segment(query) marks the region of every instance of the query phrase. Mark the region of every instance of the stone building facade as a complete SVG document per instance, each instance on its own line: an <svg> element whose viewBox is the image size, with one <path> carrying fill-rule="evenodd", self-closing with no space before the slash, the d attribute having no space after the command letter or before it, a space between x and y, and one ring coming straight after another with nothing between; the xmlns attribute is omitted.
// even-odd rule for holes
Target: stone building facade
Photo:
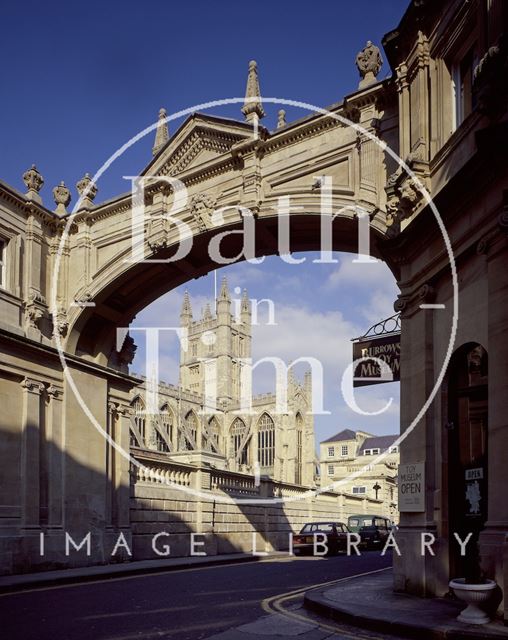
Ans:
<svg viewBox="0 0 508 640"><path fill-rule="evenodd" d="M447 594L449 580L475 569L500 585L499 613L508 619L508 466L505 459L508 440L508 309L508 175L507 169L508 91L507 3L502 0L412 0L398 26L383 39L384 55L392 75L378 82L382 55L370 41L357 58L361 86L328 109L289 123L281 112L274 131L262 126L263 109L256 63L250 62L243 121L192 112L176 132L169 132L161 110L153 156L139 173L152 178L143 195L145 218L133 225L139 206L132 193L95 204L96 187L87 175L76 184L80 197L73 215L66 213L72 193L63 183L52 189L56 207L43 203L39 193L44 179L35 166L24 172L24 192L0 182L0 349L1 454L0 477L0 545L4 570L40 568L39 534L47 534L47 550L61 543L64 525L78 536L93 527L93 555L74 562L103 562L119 530L129 537L146 535L159 522L156 514L131 517L131 495L146 506L156 493L163 506L166 489L151 470L160 468L184 487L190 483L216 494L260 493L251 475L228 470L235 482L223 478L224 470L169 461L168 453L137 451L138 458L150 456L150 469L133 472L122 452L130 448L133 392L140 380L127 372L132 345L116 345L117 329L128 327L137 312L162 294L218 267L207 251L210 241L227 232L224 249L231 260L245 259L240 232L250 220L256 232L256 256L320 249L325 216L322 210L322 175L332 179L328 205L337 212L329 249L358 253L358 205L370 223L370 254L387 262L401 290L395 309L401 313L401 464L422 464L424 493L414 509L401 508L398 538L402 554L394 557L394 588L427 596ZM179 245L179 230L164 216L175 202L170 179L177 177L189 194L177 215L194 240L186 257L167 263ZM464 566L454 536L471 531L480 553L470 555L478 567ZM185 523L198 531L215 525L212 494L205 508L199 507ZM275 513L263 511L264 532L290 525L281 508ZM138 226L144 232L136 245L144 261L127 261ZM274 214L283 197L291 200L284 212L291 234ZM434 536L434 554L421 555L421 535ZM271 495L299 491L278 483ZM326 497L335 512L340 495ZM220 208L222 218L216 225L213 212ZM152 497L142 492L151 483ZM439 210L437 222L430 197Z"/></svg>
<svg viewBox="0 0 508 640"><path fill-rule="evenodd" d="M146 448L168 454L171 460L187 463L206 464L210 467L266 476L274 480L309 487L313 486L315 458L311 371L306 372L303 383L298 382L290 369L286 385L287 409L282 412L277 408L275 392L249 397L249 408L242 414L241 388L246 381L241 369L251 359L251 303L244 291L238 316L232 313L232 304L227 282L223 279L214 315L207 304L200 319L194 319L189 294L185 293L180 316L185 338L180 341L180 369L178 385L158 384L159 414L147 415L145 396L147 381L132 390L133 423L131 429L131 446L141 449Z"/></svg>
<svg viewBox="0 0 508 640"><path fill-rule="evenodd" d="M320 462L322 486L333 486L333 483L341 483L334 486L336 490L362 498L373 498L380 501L378 514L387 517L394 523L398 523L398 500L397 479L399 459L398 446L394 444L399 435L374 436L366 432L345 429L320 443ZM376 460L379 455L383 456L381 460ZM359 474L354 478L351 474Z"/></svg>
<svg viewBox="0 0 508 640"><path fill-rule="evenodd" d="M434 216L430 201L415 194L415 181L400 169L387 180L388 210L393 208L395 231L385 250L400 264L400 295L395 307L401 314L401 433L406 436L399 450L402 465L422 464L424 492L419 505L401 506L398 535L401 554L394 557L394 588L426 596L446 595L452 578L465 577L476 583L484 577L496 580L502 594L496 602L499 614L508 619L508 499L508 468L505 454L508 444L508 415L506 411L508 344L508 176L505 150L508 127L508 49L507 45L508 5L501 0L484 1L411 2L397 27L383 38L384 51L393 73L393 88L398 102L399 153L419 180L425 184L442 219L442 226L430 223ZM420 553L422 535L434 538L433 555ZM472 533L466 555L462 557L455 533L463 540ZM426 402L433 390L437 391L431 402Z"/></svg>

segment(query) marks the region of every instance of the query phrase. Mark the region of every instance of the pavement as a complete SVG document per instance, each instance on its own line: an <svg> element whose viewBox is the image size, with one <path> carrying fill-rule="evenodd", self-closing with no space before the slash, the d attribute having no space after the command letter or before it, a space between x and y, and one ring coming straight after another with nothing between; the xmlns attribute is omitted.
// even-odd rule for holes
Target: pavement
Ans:
<svg viewBox="0 0 508 640"><path fill-rule="evenodd" d="M423 598L392 592L392 571L385 572L348 579L337 584L318 588L305 592L304 605L306 609L332 620L359 628L373 630L379 633L392 634L410 638L429 640L451 639L456 640L479 639L491 640L508 639L508 627L497 621L482 626L470 625L458 622L456 618L465 607L464 603L455 600L443 598Z"/></svg>
<svg viewBox="0 0 508 640"><path fill-rule="evenodd" d="M251 562L276 558L287 555L282 552L274 552L264 556L255 556L249 553L238 553L209 556L182 557L151 560L126 562L117 564L98 565L68 569L47 571L33 573L9 575L0 577L0 593L7 593L40 587L59 585L138 575L218 565Z"/></svg>

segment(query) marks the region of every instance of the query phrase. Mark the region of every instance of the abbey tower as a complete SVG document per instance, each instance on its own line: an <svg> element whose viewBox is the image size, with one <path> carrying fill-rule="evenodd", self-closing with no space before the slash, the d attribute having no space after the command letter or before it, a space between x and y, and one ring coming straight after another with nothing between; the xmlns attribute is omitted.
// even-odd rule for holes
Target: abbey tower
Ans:
<svg viewBox="0 0 508 640"><path fill-rule="evenodd" d="M244 289L239 309L232 309L232 303L226 279L224 277L216 303L216 314L212 315L210 305L207 304L200 320L194 321L189 294L185 293L180 316L182 329L187 331L187 340L181 341L179 386L200 394L205 394L205 385L213 403L240 402L242 360L251 358L251 315L250 302Z"/></svg>
<svg viewBox="0 0 508 640"><path fill-rule="evenodd" d="M224 277L216 300L214 314L209 304L203 309L200 319L195 319L189 294L185 292L180 315L182 334L178 385L161 382L158 389L159 415L147 416L144 401L146 390L145 381L133 391L132 407L134 412L132 423L131 445L137 449L151 449L167 454L172 460L251 474L257 473L281 481L307 486L314 486L316 463L311 371L306 371L303 381L297 380L292 370L288 370L286 380L287 405L283 411L278 408L276 392L253 395L247 367L252 365L252 324L251 303L244 289L241 299L231 299L227 281ZM273 372L274 388L276 376Z"/></svg>

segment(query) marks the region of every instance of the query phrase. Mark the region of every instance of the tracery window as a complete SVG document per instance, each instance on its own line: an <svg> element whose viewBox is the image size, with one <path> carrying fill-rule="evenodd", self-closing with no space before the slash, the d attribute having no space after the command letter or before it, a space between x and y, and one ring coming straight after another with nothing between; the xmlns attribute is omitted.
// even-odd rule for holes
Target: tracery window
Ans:
<svg viewBox="0 0 508 640"><path fill-rule="evenodd" d="M173 432L173 414L167 403L160 409L159 422L159 428L166 436L168 442L172 442ZM156 431L156 447L158 451L169 453L170 449L165 439L157 429Z"/></svg>
<svg viewBox="0 0 508 640"><path fill-rule="evenodd" d="M207 429L207 434L203 434L203 439L202 445L203 449L217 453L221 450L219 445L220 439L220 425L216 417L212 417L208 422Z"/></svg>
<svg viewBox="0 0 508 640"><path fill-rule="evenodd" d="M184 424L185 430L184 428L183 438L181 444L181 448L187 450L193 450L196 448L197 436L198 424L198 420L196 414L191 410L185 417Z"/></svg>
<svg viewBox="0 0 508 640"><path fill-rule="evenodd" d="M302 484L302 476L303 454L303 432L304 422L302 417L300 413L297 413L296 418L296 432L297 444L296 459L296 463L295 484Z"/></svg>
<svg viewBox="0 0 508 640"><path fill-rule="evenodd" d="M258 422L258 460L261 467L273 467L275 456L275 427L273 419L266 413L263 413Z"/></svg>
<svg viewBox="0 0 508 640"><path fill-rule="evenodd" d="M146 419L145 412L145 406L143 400L138 396L132 401L131 406L134 412L133 419L134 424L140 436L141 440L142 441L138 442L134 431L130 430L130 446L139 446L141 447L145 445Z"/></svg>
<svg viewBox="0 0 508 640"><path fill-rule="evenodd" d="M245 423L240 418L236 418L231 427L231 449L235 459L240 464L248 464L248 444L243 442L246 436L247 430Z"/></svg>

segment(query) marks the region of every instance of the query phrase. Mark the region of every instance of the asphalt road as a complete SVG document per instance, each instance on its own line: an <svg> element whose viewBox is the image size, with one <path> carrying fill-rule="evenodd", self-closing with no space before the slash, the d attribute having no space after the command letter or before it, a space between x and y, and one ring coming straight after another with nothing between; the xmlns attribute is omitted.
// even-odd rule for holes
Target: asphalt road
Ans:
<svg viewBox="0 0 508 640"><path fill-rule="evenodd" d="M363 552L361 557L340 555L328 558L279 558L267 561L199 568L40 589L0 596L0 637L11 640L120 640L172 638L191 640L206 638L257 620L264 614L261 604L264 599L305 587L390 566L391 556L381 557L379 551Z"/></svg>

